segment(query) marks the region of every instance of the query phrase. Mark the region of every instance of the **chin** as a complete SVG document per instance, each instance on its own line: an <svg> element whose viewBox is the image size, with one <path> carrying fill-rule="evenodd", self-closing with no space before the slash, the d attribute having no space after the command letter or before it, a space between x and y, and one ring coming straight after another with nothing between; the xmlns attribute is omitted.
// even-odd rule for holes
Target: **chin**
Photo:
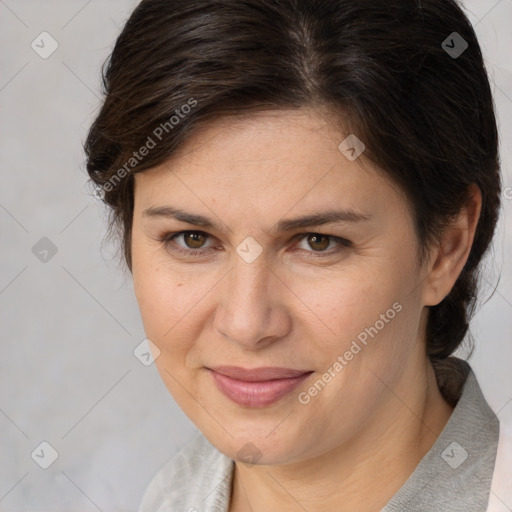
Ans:
<svg viewBox="0 0 512 512"><path fill-rule="evenodd" d="M248 466L257 465L284 465L298 461L302 458L305 458L304 451L304 447L299 438L295 440L289 436L287 432L282 432L271 437L268 434L269 430L266 428L265 432L255 433L254 430L245 434L239 432L238 434L232 437L224 431L220 434L218 433L211 435L207 432L202 432L210 443L225 455L239 463L243 463ZM300 453L294 452L300 448Z"/></svg>

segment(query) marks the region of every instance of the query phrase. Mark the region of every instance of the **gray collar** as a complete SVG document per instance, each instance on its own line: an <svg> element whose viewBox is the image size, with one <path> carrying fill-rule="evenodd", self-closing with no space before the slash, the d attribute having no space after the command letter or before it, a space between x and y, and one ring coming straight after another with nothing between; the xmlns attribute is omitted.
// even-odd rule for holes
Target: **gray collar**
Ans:
<svg viewBox="0 0 512 512"><path fill-rule="evenodd" d="M485 512L488 503L497 450L499 435L499 420L486 402L474 373L465 361L455 358L450 358L454 364L451 373L447 368L441 369L441 374L436 370L440 387L449 402L456 403L455 408L445 427L430 450L424 457L409 478L381 512Z"/></svg>

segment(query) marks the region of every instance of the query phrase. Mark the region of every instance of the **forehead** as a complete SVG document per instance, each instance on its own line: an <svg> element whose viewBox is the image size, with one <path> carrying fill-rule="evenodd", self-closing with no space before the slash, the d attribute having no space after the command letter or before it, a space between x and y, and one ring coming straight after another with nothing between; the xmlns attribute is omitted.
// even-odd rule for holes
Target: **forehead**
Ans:
<svg viewBox="0 0 512 512"><path fill-rule="evenodd" d="M196 133L164 164L135 175L136 185L136 209L178 201L180 208L192 203L203 211L208 207L236 210L261 217L272 204L273 214L283 214L292 209L316 211L320 207L364 209L370 206L377 211L384 203L397 200L398 192L385 174L362 155L352 162L338 147L347 136L324 116L310 110L306 111L270 111L237 118L224 118L204 126Z"/></svg>
<svg viewBox="0 0 512 512"><path fill-rule="evenodd" d="M213 154L218 160L222 160L224 165L235 166L240 163L269 164L273 163L300 165L308 162L314 154L314 159L322 158L322 153L326 155L334 149L339 157L337 148L346 136L335 124L335 117L309 109L299 110L270 110L220 118L210 123L201 125L196 132L180 147L171 160L175 162L182 159L190 162L208 160L209 154Z"/></svg>

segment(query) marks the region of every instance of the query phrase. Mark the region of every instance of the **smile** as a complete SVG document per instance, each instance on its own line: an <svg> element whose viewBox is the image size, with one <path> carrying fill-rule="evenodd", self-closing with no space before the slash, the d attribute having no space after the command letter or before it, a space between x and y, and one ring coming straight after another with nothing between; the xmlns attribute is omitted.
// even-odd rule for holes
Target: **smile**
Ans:
<svg viewBox="0 0 512 512"><path fill-rule="evenodd" d="M228 398L239 405L257 408L271 405L290 393L313 373L312 371L307 372L275 368L266 368L251 370L229 367L225 367L221 369L213 370L208 368L218 389Z"/></svg>

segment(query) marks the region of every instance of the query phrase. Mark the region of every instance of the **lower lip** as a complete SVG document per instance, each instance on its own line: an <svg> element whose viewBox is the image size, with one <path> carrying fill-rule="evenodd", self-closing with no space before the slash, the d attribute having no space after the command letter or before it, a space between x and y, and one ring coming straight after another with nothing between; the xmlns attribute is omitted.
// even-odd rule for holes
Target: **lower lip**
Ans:
<svg viewBox="0 0 512 512"><path fill-rule="evenodd" d="M300 384L310 376L312 371L293 378L278 379L266 381L261 381L251 382L238 380L213 371L209 370L219 390L227 397L239 405L256 408L271 405L290 393Z"/></svg>

